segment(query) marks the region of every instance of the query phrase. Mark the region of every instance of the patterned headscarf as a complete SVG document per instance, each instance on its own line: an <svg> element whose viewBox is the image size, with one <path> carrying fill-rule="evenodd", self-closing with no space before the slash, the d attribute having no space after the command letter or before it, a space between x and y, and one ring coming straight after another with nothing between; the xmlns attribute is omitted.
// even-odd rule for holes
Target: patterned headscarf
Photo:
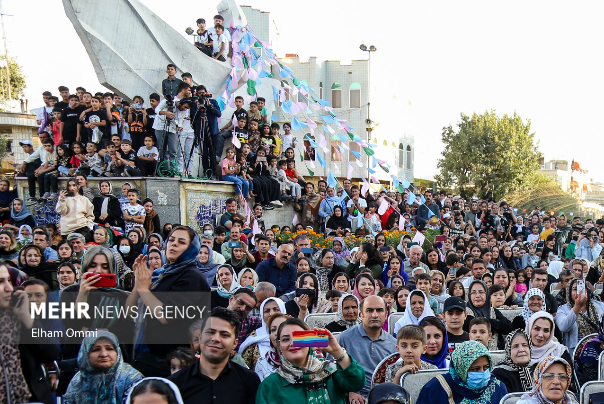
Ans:
<svg viewBox="0 0 604 404"><path fill-rule="evenodd" d="M562 364L566 370L566 375L570 378L572 377L572 369L566 360L558 357L548 356L541 360L536 367L533 376L534 386L531 392L523 395L520 400L526 400L532 403L549 404L578 404L577 400L572 392L567 389L570 384L570 379L564 396L562 400L554 402L546 398L542 390L543 374L546 373L547 369L556 363Z"/></svg>
<svg viewBox="0 0 604 404"><path fill-rule="evenodd" d="M544 293L540 289L536 288L531 288L526 294L524 298L524 303L521 315L524 319L526 325L530 318L534 313L528 306L530 298L533 296L539 296L542 300L542 305L539 311L546 311L546 301Z"/></svg>
<svg viewBox="0 0 604 404"><path fill-rule="evenodd" d="M490 354L486 347L481 343L476 341L466 341L457 347L452 353L449 371L449 375L452 377L453 381L463 388L480 395L475 399L471 399L464 397L460 404L484 404L492 402L491 396L502 383L492 375L488 383L485 387L478 390L472 389L467 385L468 370L477 359L484 356L488 359L489 365L489 369L492 369L492 359Z"/></svg>
<svg viewBox="0 0 604 404"><path fill-rule="evenodd" d="M533 384L530 367L530 357L532 353L532 344L530 338L524 330L516 329L507 335L505 347L505 358L495 368L501 368L507 371L518 372L521 383L524 391L532 390ZM529 359L527 363L523 365L516 364L512 359L511 354L511 346L513 339L517 336L521 336L525 338L528 344L529 350Z"/></svg>
<svg viewBox="0 0 604 404"><path fill-rule="evenodd" d="M341 260L347 258L345 257L350 257L350 252L347 246L342 237L335 237L332 241L332 253L333 253L336 260ZM336 252L333 248L333 242L334 242L337 241L341 243L342 247L340 252Z"/></svg>
<svg viewBox="0 0 604 404"><path fill-rule="evenodd" d="M600 322L599 316L594 304L591 299L592 296L589 288L585 287L585 291L587 294L588 299L587 304L587 315L581 311L577 317L578 331L583 336L598 332L598 326ZM566 291L566 300L568 305L571 309L574 307L575 303L572 297L572 292L574 284L579 280L575 278L570 281Z"/></svg>
<svg viewBox="0 0 604 404"><path fill-rule="evenodd" d="M353 299L356 303L358 309L360 306L359 299L355 295L351 294L343 293L338 301L338 311L336 317L336 322L340 325L346 327L347 330L352 327L361 323L362 321L360 317L358 317L353 321L349 321L345 320L343 313L343 308L344 300Z"/></svg>
<svg viewBox="0 0 604 404"><path fill-rule="evenodd" d="M79 371L73 378L63 399L63 403L71 403L84 404L101 402L111 404L120 403L130 387L137 381L144 377L141 373L124 362L117 338L113 333L99 329L94 336L84 337L79 351L77 360ZM94 344L101 339L110 340L117 352L117 359L113 366L104 371L93 367L89 359L89 353Z"/></svg>

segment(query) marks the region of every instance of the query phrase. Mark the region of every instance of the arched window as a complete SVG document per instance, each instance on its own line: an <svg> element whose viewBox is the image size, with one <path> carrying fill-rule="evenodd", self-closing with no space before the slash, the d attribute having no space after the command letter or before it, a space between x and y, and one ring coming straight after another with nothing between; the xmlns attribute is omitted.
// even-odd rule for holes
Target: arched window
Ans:
<svg viewBox="0 0 604 404"><path fill-rule="evenodd" d="M409 170L411 170L412 162L412 154L411 147L409 144L407 147L407 161L406 168Z"/></svg>
<svg viewBox="0 0 604 404"><path fill-rule="evenodd" d="M402 168L404 168L404 161L405 149L403 144L401 142L398 147L398 154L399 152L398 161L398 166Z"/></svg>
<svg viewBox="0 0 604 404"><path fill-rule="evenodd" d="M361 108L361 85L357 82L353 82L350 86L350 108L352 109L356 109Z"/></svg>
<svg viewBox="0 0 604 404"><path fill-rule="evenodd" d="M323 84L321 81L319 84L319 98L322 99L323 99Z"/></svg>
<svg viewBox="0 0 604 404"><path fill-rule="evenodd" d="M334 108L342 108L342 100L341 91L342 87L340 83L336 82L332 84L331 89L331 107Z"/></svg>

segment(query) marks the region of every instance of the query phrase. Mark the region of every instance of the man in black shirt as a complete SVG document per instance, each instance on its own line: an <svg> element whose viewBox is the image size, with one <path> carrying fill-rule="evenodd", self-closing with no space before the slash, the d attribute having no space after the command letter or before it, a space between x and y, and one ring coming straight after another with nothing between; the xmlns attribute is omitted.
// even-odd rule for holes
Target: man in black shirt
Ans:
<svg viewBox="0 0 604 404"><path fill-rule="evenodd" d="M82 137L82 141L85 142L91 141L98 144L101 143L100 149L104 148L104 144L101 140L106 140L108 131L107 130L109 125L106 110L101 108L101 99L98 97L92 97L92 109L85 113L84 125L87 129L87 135Z"/></svg>
<svg viewBox="0 0 604 404"><path fill-rule="evenodd" d="M61 101L57 102L54 107L59 107L61 110L68 107L69 103L69 90L67 87L63 86L59 86L58 89L61 97Z"/></svg>
<svg viewBox="0 0 604 404"><path fill-rule="evenodd" d="M448 351L449 355L454 351L457 346L466 341L469 341L469 336L468 332L464 331L464 325L467 320L466 305L464 300L457 296L453 296L446 299L445 301L443 310L447 329L448 345Z"/></svg>
<svg viewBox="0 0 604 404"><path fill-rule="evenodd" d="M63 109L61 114L60 135L60 143L64 143L70 145L74 142L81 140L81 122L79 117L83 110L79 103L79 99L77 95L69 95L69 106Z"/></svg>
<svg viewBox="0 0 604 404"><path fill-rule="evenodd" d="M245 403L254 404L260 380L257 374L229 360L231 353L237 345L240 322L236 314L232 311L218 306L211 313L209 318L202 327L200 346L201 355L198 361L192 365L188 366L173 374L168 378L179 387L184 404L195 404L204 402L236 404Z"/></svg>

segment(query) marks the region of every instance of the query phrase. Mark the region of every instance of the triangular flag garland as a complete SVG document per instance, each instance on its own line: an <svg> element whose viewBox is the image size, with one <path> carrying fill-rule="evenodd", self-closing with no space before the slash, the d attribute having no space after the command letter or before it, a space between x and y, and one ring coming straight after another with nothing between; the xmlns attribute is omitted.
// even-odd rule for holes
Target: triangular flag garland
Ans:
<svg viewBox="0 0 604 404"><path fill-rule="evenodd" d="M337 115L327 101L320 99L313 88L296 78L292 70L278 60L266 42L261 41L248 24L247 26L231 26L233 52L231 72L226 81L224 90L216 101L223 111L226 105L234 107L235 92L239 87L239 81L246 85L248 95L253 99L258 97L256 87L261 84L261 79L267 77L281 81L280 89L272 85L273 98L280 103L281 113L287 118L291 117L292 129L309 131L305 138L309 143L321 167L327 167L327 159L322 155L321 150L328 156L327 141L336 152L337 158L347 162L347 178L351 178L353 169L363 180L363 189L366 193L369 188L369 181L380 184L375 175L377 167L389 174L390 164L376 157L377 142L368 143L353 133L353 129L346 121ZM425 199L407 179L391 174L392 188L401 193L408 192L407 203L425 204ZM361 153L345 145L348 141L355 143L355 148L362 151L368 158L372 168L366 167L361 160ZM362 174L351 162L342 149L350 150L355 159L356 165L368 173ZM315 176L304 159L304 152L297 147L300 154L300 159L306 166L310 175ZM335 180L341 186L333 172L329 169L327 178L332 185ZM315 143L315 130L319 131L320 144ZM271 113L271 120L277 120L276 113ZM271 70L274 65L278 74L273 74ZM416 200L416 194L420 195L421 201ZM298 114L302 114L302 119L298 119ZM261 48L263 52L258 52L257 48ZM290 95L293 100L287 100Z"/></svg>

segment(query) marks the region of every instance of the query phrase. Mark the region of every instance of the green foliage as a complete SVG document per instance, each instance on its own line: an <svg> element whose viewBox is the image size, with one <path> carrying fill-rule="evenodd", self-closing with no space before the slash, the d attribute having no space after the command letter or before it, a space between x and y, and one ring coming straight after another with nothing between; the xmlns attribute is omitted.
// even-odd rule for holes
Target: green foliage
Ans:
<svg viewBox="0 0 604 404"><path fill-rule="evenodd" d="M8 136L5 134L0 134L0 161L3 161L11 152L8 142Z"/></svg>
<svg viewBox="0 0 604 404"><path fill-rule="evenodd" d="M25 78L22 71L22 67L17 62L16 58L9 57L10 85L11 83L11 96L12 100L18 100L24 96L24 91L26 87ZM8 99L8 92L6 74L6 67L0 67L0 103L5 103ZM5 57L0 55L0 61L4 61Z"/></svg>
<svg viewBox="0 0 604 404"><path fill-rule="evenodd" d="M538 173L534 176L531 189L513 191L503 197L511 206L520 209L519 214L522 214L524 209L529 212L533 210L535 206L539 206L541 210L547 211L564 212L577 212L581 210L576 201L571 194L562 190L558 184L554 180L542 173Z"/></svg>
<svg viewBox="0 0 604 404"><path fill-rule="evenodd" d="M475 195L481 197L493 197L497 200L510 191L527 189L532 183L539 166L538 162L541 155L534 141L534 133L530 133L530 120L525 123L515 112L513 116L504 115L500 119L493 110L479 115L474 113L471 117L462 113L456 129L450 126L443 128L442 139L445 147L442 153L443 158L438 161L439 174L435 177L440 187L455 189L462 197L467 198Z"/></svg>

